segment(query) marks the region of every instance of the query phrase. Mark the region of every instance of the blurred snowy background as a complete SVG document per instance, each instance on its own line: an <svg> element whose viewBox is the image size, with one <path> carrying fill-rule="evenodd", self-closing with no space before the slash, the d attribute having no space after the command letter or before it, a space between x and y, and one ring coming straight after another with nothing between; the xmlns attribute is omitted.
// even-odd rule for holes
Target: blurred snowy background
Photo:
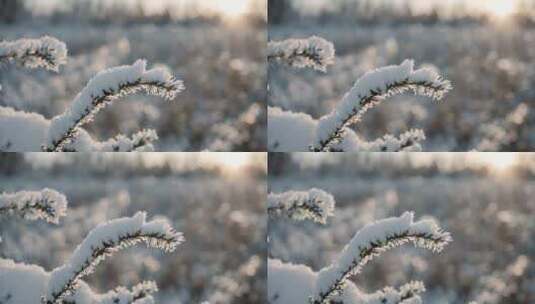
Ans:
<svg viewBox="0 0 535 304"><path fill-rule="evenodd" d="M166 216L177 230L184 233L186 240L173 254L164 254L159 251L146 249L141 246L120 253L98 267L96 273L87 277L88 283L98 291L104 292L120 285L132 286L144 280L155 280L161 290L154 295L158 303L199 303L205 300L211 303L260 303L265 300L266 276L265 266L266 250L265 236L266 230L265 204L266 182L266 155L258 153L196 153L174 154L161 153L125 154L9 154L0 154L0 191L38 190L48 187L65 193L69 203L67 215L57 226L44 223L23 221L13 217L0 219L0 232L3 242L0 246L0 256L20 262L38 264L49 270L63 264L91 229L99 223L122 216L131 216L141 210L146 210L150 217Z"/></svg>
<svg viewBox="0 0 535 304"><path fill-rule="evenodd" d="M442 228L452 233L453 241L441 254L435 255L407 246L388 252L365 267L364 272L355 279L356 284L370 293L387 285L399 286L412 280L422 280L428 289L423 295L424 303L467 303L474 300L481 304L516 303L535 303L535 295L535 154L475 153L347 154L314 154L306 153L284 154L270 154L268 191L306 190L315 187L332 193L336 201L335 215L325 227L308 222L297 222L278 218L269 220L269 256L288 262L307 264L315 270L330 264L356 232L367 223L392 216L399 216L405 211L415 211L416 218L431 217L437 220Z"/></svg>
<svg viewBox="0 0 535 304"><path fill-rule="evenodd" d="M391 64L399 64L406 58L413 58L418 65L439 69L441 74L453 82L454 89L446 97L444 102L432 103L410 96L398 97L370 111L356 127L357 132L370 141L387 133L399 134L411 128L423 128L428 138L423 144L424 151L533 151L535 147L535 114L532 108L535 102L535 1L531 0L338 0L269 0L269 39L301 38L318 35L334 43L337 55L336 63L324 74L314 71L290 69L279 65L269 65L270 94L267 104L298 112L305 112L317 118L328 113L359 77L369 70Z"/></svg>
<svg viewBox="0 0 535 304"><path fill-rule="evenodd" d="M67 64L57 74L41 71L28 71L12 66L1 67L0 79L3 89L0 95L0 105L20 110L37 112L49 118L62 112L97 71L118 65L131 64L138 58L146 58L151 66L166 66L176 77L184 80L187 89L172 102L163 102L159 98L133 97L112 106L98 115L95 121L86 126L89 132L102 141L121 133L131 134L142 128L155 128L160 137L156 147L156 151L197 151L205 149L223 151L264 151L266 141L265 94L266 72L265 63L266 27L266 0L220 1L164 0L1 0L0 5L0 40L12 40L25 37L35 38L44 35L50 35L66 42L70 56Z"/></svg>

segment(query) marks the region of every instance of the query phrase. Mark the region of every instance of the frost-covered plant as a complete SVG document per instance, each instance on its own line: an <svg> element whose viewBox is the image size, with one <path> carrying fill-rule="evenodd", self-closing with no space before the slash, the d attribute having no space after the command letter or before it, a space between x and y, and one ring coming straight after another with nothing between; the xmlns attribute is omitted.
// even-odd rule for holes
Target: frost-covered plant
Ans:
<svg viewBox="0 0 535 304"><path fill-rule="evenodd" d="M268 61L276 60L289 66L299 68L305 68L309 67L320 71L325 72L328 65L334 64L335 54L335 49L332 43L320 37L313 36L307 39L290 39L282 41L272 41L268 43Z"/></svg>
<svg viewBox="0 0 535 304"><path fill-rule="evenodd" d="M164 69L159 68L147 70L145 60L138 60L134 64L112 68L97 73L63 113L49 120L37 113L27 113L4 107L0 107L0 150L5 151L113 151L120 152L153 150L152 142L158 139L155 130L143 130L130 137L121 134L112 139L102 142L96 141L81 127L86 123L91 122L99 111L116 100L140 92L161 97L167 100L173 100L184 88L183 82L174 78L169 72ZM5 62L15 61L25 67L34 68L43 67L50 70L58 71L59 66L65 63L67 51L65 45L54 38L44 37L39 39L24 39L11 42L0 43L0 61Z"/></svg>
<svg viewBox="0 0 535 304"><path fill-rule="evenodd" d="M325 191L314 188L307 191L290 191L282 193L270 193L267 198L268 208L268 214L271 216L285 215L289 218L296 220L311 220L317 223L324 224L326 223L328 217L333 215L335 203L333 196Z"/></svg>
<svg viewBox="0 0 535 304"><path fill-rule="evenodd" d="M14 41L8 41L0 42L0 63L5 64L10 62L14 62L24 67L33 69L38 68L42 68L53 71L58 72L60 66L66 63L67 59L67 49L65 44L55 38L47 36L44 36L38 39L21 39Z"/></svg>
<svg viewBox="0 0 535 304"><path fill-rule="evenodd" d="M402 216L383 219L367 225L356 233L332 264L316 272L307 266L283 262L277 259L268 259L268 299L270 303L306 303L323 304L346 303L365 304L421 303L420 293L424 292L425 288L422 282L410 282L397 289L388 287L370 294L364 293L349 279L361 273L363 267L374 258L389 250L407 243L439 253L452 240L450 234L440 229L434 221L430 220L414 221L414 214L406 211ZM306 192L289 192L277 196L288 198L282 205L287 206L295 205L295 196L304 197ZM271 208L272 202L267 207Z"/></svg>
<svg viewBox="0 0 535 304"><path fill-rule="evenodd" d="M0 193L0 215L9 215L14 214L28 220L43 220L50 223L58 224L60 218L66 215L67 201L64 195L54 190L46 188L40 191L23 191L12 193Z"/></svg>
<svg viewBox="0 0 535 304"><path fill-rule="evenodd" d="M99 264L117 252L140 243L144 243L149 247L159 249L165 252L173 252L184 240L182 233L175 231L166 220L162 219L147 221L145 212L139 212L132 217L119 218L99 225L89 232L88 236L78 245L70 259L63 265L50 272L45 271L41 266L18 263L11 260L0 259L0 302L6 304L15 303L72 304L155 303L151 294L157 291L156 283L150 281L141 283L130 289L119 287L104 294L97 294L81 279L92 273ZM63 195L52 190L46 189L41 192L22 192L2 195L1 200L2 206L16 206L12 209L32 218L37 217L29 209L38 209L41 216L56 224L58 219L50 220L51 214L56 216L65 215L66 200ZM46 211L42 211L42 206L47 206ZM51 209L58 209L52 213Z"/></svg>
<svg viewBox="0 0 535 304"><path fill-rule="evenodd" d="M410 91L417 95L426 96L438 101L442 99L446 93L452 89L451 83L443 78L431 69L415 69L413 60L405 60L402 64L384 67L368 72L356 81L354 85L330 113L317 120L304 113L295 113L275 107L268 107L268 133L270 150L285 151L406 151L421 150L420 142L424 140L425 136L422 130L411 130L403 134L398 138L388 134L381 138L370 142L363 140L349 127L359 122L364 114L387 98ZM306 39L291 39L279 42L270 42L268 49L268 62L283 62L291 66L300 68L311 67L317 70L325 71L327 66L333 63L334 55L334 49L333 44L317 37L313 37Z"/></svg>

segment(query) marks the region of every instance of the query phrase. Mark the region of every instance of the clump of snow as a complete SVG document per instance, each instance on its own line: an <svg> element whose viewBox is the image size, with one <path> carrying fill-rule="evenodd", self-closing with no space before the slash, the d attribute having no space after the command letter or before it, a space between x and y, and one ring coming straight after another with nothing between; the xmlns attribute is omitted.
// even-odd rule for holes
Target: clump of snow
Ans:
<svg viewBox="0 0 535 304"><path fill-rule="evenodd" d="M328 65L334 64L335 53L335 49L332 43L320 37L313 36L305 39L289 39L282 41L270 41L268 44L268 60L277 60L292 67L301 68L305 68L310 67L317 70L325 72Z"/></svg>
<svg viewBox="0 0 535 304"><path fill-rule="evenodd" d="M17 263L11 260L0 259L0 298L3 304L38 303L42 303L41 298L45 293L49 282L51 278L51 274L38 266L21 263ZM85 282L80 281L78 287L73 294L65 297L63 303L84 304L106 304L155 303L151 295L157 291L156 283L150 281L141 283L135 286L130 290L124 287L119 287L104 294L96 294Z"/></svg>
<svg viewBox="0 0 535 304"><path fill-rule="evenodd" d="M277 259L268 259L268 302L276 304L309 303L316 303L311 301L311 295L316 294L316 289L318 277L318 273L304 265L285 263ZM423 283L415 281L404 285L397 289L391 287L387 287L382 290L369 294L362 291L352 282L347 281L341 289L340 293L332 296L331 301L325 303L364 304L394 304L403 303L422 304L419 294L425 291Z"/></svg>
<svg viewBox="0 0 535 304"><path fill-rule="evenodd" d="M334 199L332 195L320 189L313 188L307 191L290 191L282 193L270 193L267 200L268 208L268 213L271 215L285 215L292 219L299 220L310 220L322 224L326 224L327 218L333 215L335 203Z"/></svg>
<svg viewBox="0 0 535 304"><path fill-rule="evenodd" d="M66 215L67 201L66 196L52 189L46 188L40 191L23 191L12 193L0 193L0 214L7 213L13 213L19 215L28 220L37 220L41 219L51 223L58 224L60 218Z"/></svg>
<svg viewBox="0 0 535 304"><path fill-rule="evenodd" d="M66 63L67 59L67 48L65 44L55 38L48 36L44 36L37 39L21 39L14 41L6 41L0 42L0 62L15 62L27 68L43 68L57 72L60 66Z"/></svg>

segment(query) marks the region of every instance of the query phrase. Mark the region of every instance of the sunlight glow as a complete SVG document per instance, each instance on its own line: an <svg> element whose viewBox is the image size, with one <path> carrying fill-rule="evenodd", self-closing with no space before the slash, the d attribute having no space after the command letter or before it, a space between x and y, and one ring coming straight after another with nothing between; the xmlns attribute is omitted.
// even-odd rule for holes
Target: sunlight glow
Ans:
<svg viewBox="0 0 535 304"><path fill-rule="evenodd" d="M225 153L217 152L219 153L214 153L213 158L214 162L221 165L226 169L233 170L237 170L248 164L250 160L249 156L245 153L230 153L232 152Z"/></svg>
<svg viewBox="0 0 535 304"><path fill-rule="evenodd" d="M488 12L494 16L498 18L505 18L509 16L515 12L516 10L516 5L515 1L507 0L487 0L482 3L484 9Z"/></svg>
<svg viewBox="0 0 535 304"><path fill-rule="evenodd" d="M497 174L501 174L507 171L513 167L517 162L517 155L513 153L486 153L482 154L478 154L482 162L489 166L492 171Z"/></svg>
<svg viewBox="0 0 535 304"><path fill-rule="evenodd" d="M225 17L233 19L240 17L248 12L249 8L249 1L237 0L217 0L212 4L215 10L222 13Z"/></svg>

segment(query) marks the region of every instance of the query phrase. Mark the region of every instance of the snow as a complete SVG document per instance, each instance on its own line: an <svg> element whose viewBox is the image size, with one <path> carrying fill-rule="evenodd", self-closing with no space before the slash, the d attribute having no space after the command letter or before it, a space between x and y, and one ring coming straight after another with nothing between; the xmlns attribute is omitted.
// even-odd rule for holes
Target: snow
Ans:
<svg viewBox="0 0 535 304"><path fill-rule="evenodd" d="M0 298L5 304L36 303L41 303L41 296L45 294L51 275L42 268L38 266L21 263L17 263L12 260L0 259ZM148 302L134 302L137 303L155 303L151 295L158 290L154 282L144 282L137 285L130 290L123 287L118 288L105 294L96 294L85 282L81 281L75 293L66 297L65 300L70 303L79 304L122 304L133 303L134 298L139 298L143 301Z"/></svg>
<svg viewBox="0 0 535 304"><path fill-rule="evenodd" d="M50 223L58 224L60 218L66 215L67 203L66 197L63 194L51 189L46 188L40 191L23 191L12 193L0 193L0 213L7 212L13 212L20 215L26 219L31 220L35 220L42 219Z"/></svg>
<svg viewBox="0 0 535 304"><path fill-rule="evenodd" d="M0 107L0 150L8 152L37 151L41 151L42 145L45 141L47 135L47 131L50 127L51 121L39 114L21 111L17 111L8 107ZM131 139L121 134L104 142L100 142L94 139L84 129L79 128L76 138L72 141L66 144L64 148L68 151L98 151L105 152L109 151L124 152L135 150L150 151L154 149L150 142L157 140L157 134L152 130L143 130L134 134Z"/></svg>
<svg viewBox="0 0 535 304"><path fill-rule="evenodd" d="M309 67L321 71L325 72L328 65L334 64L335 54L335 49L332 43L318 36L312 36L305 39L289 39L282 41L269 41L267 50L268 54L268 59L272 60L276 60L286 64L292 67L301 68L305 68Z"/></svg>
<svg viewBox="0 0 535 304"><path fill-rule="evenodd" d="M325 224L327 220L327 218L333 215L335 203L334 198L332 195L322 190L315 188L313 188L307 191L290 191L282 193L270 193L267 198L268 212L271 214L283 214L295 220L311 220L318 223Z"/></svg>
<svg viewBox="0 0 535 304"><path fill-rule="evenodd" d="M51 300L59 296L65 295L65 291L71 288L75 288L80 278L93 272L96 266L106 258L119 250L132 246L140 242L145 242L147 246L157 248L167 252L171 252L175 250L178 245L184 241L182 234L174 231L169 225L167 221L162 219L146 222L146 213L142 212L138 212L134 217L116 219L99 225L93 229L85 239L75 250L72 256L66 264L56 269L52 272L46 295L47 299Z"/></svg>
<svg viewBox="0 0 535 304"><path fill-rule="evenodd" d="M68 138L76 134L78 127L93 120L95 115L103 108L117 98L143 90L148 94L157 95L169 100L175 99L176 94L181 92L184 88L182 81L176 80L164 69L160 69L146 70L146 60L138 60L133 65L117 67L102 71L92 78L84 89L78 94L68 110L52 119L45 141L46 148L50 150L55 150L62 147L69 140Z"/></svg>
<svg viewBox="0 0 535 304"><path fill-rule="evenodd" d="M3 60L5 62L14 61L27 68L35 69L40 67L57 72L60 66L66 63L67 59L67 48L65 44L55 38L48 36L44 36L37 39L21 39L14 41L8 41L0 42L0 64Z"/></svg>
<svg viewBox="0 0 535 304"><path fill-rule="evenodd" d="M317 292L316 288L318 277L318 273L304 265L287 263L277 259L268 259L268 302L276 304L310 303L310 297ZM353 304L392 304L401 303L402 298L408 298L402 303L407 304L422 304L421 299L417 294L424 292L425 288L421 282L411 282L401 287L397 290L391 287L387 287L370 295L363 292L352 282L348 281L342 288L342 293L332 296L332 300L336 303ZM412 297L408 296L411 293Z"/></svg>

